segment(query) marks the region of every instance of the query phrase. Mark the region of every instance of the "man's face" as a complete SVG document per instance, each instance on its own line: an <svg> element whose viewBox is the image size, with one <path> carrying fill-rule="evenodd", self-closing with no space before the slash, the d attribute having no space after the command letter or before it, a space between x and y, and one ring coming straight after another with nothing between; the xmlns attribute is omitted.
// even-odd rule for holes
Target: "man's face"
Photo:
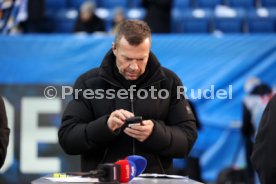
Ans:
<svg viewBox="0 0 276 184"><path fill-rule="evenodd" d="M113 52L116 57L116 64L118 68L120 74L123 75L126 80L137 80L145 71L147 65L150 49L150 47L151 43L149 38L146 38L142 43L137 46L133 46L129 44L127 40L123 37L118 41L118 43L117 44L112 46Z"/></svg>
<svg viewBox="0 0 276 184"><path fill-rule="evenodd" d="M82 21L85 22L89 21L93 16L93 14L89 11L82 11L80 15Z"/></svg>

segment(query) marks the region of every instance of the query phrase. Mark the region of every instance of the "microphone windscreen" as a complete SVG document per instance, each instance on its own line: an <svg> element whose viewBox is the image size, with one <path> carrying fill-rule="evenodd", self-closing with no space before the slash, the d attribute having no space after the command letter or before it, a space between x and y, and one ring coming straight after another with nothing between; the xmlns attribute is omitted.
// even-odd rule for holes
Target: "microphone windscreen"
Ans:
<svg viewBox="0 0 276 184"><path fill-rule="evenodd" d="M118 180L123 183L128 182L133 179L136 175L136 168L135 164L131 161L125 160L118 160L118 161L114 163L117 165L119 165L120 169L120 172Z"/></svg>
<svg viewBox="0 0 276 184"><path fill-rule="evenodd" d="M141 174L145 170L147 165L147 161L144 157L137 155L131 155L127 157L126 156L126 160L130 161L134 163L136 167L136 173L135 177Z"/></svg>
<svg viewBox="0 0 276 184"><path fill-rule="evenodd" d="M95 177L99 178L99 181L102 182L113 182L118 180L119 174L119 170L118 165L110 163L105 163L107 164L99 164L97 168L97 170L93 170L88 173L90 173L90 177Z"/></svg>

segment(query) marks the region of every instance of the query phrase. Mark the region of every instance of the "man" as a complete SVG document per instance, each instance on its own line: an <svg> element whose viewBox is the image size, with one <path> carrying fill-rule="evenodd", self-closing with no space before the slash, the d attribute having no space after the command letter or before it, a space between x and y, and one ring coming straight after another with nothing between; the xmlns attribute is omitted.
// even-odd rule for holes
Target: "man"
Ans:
<svg viewBox="0 0 276 184"><path fill-rule="evenodd" d="M10 131L7 125L7 117L5 108L3 100L1 96L0 97L0 169L3 165L6 157L8 142L9 144L9 135Z"/></svg>
<svg viewBox="0 0 276 184"><path fill-rule="evenodd" d="M244 89L247 94L244 98L243 101L243 115L242 134L244 138L245 142L246 154L246 159L247 163L246 170L249 177L248 178L248 183L257 183L255 182L254 181L254 172L253 168L251 164L250 157L252 153L253 145L261 117L263 113L266 106L273 95L273 92L270 86L264 83L259 79L255 77L253 77L248 80L247 81L244 86Z"/></svg>
<svg viewBox="0 0 276 184"><path fill-rule="evenodd" d="M144 156L148 162L145 172L156 173L171 173L172 169L172 157L183 157L187 156L196 139L197 135L194 115L183 95L178 94L177 87L182 85L180 79L172 72L165 68L161 67L155 55L150 51L151 43L151 36L150 29L145 22L137 20L127 20L120 25L111 50L106 55L100 67L90 70L79 77L76 82L74 88L80 91L68 105L64 112L62 120L62 124L59 130L59 142L66 153L76 155L81 154L81 165L82 171L87 171L96 168L99 163L109 163L133 154ZM126 119L135 116L143 116L142 124L122 129ZM123 90L130 93L127 98L123 98L121 94ZM89 88L92 98L87 99L88 92L83 92ZM160 94L166 91L170 94L165 98ZM150 90L155 93L145 97L145 95Z"/></svg>
<svg viewBox="0 0 276 184"><path fill-rule="evenodd" d="M73 32L78 33L85 33L104 32L105 30L105 24L103 20L98 17L95 13L95 4L91 1L86 1L81 5L80 10L80 14L75 23Z"/></svg>
<svg viewBox="0 0 276 184"><path fill-rule="evenodd" d="M276 138L276 96L275 94L268 104L264 112L259 126L258 131L255 142L253 148L253 152L251 158L252 164L254 168L257 172L259 176L261 184L274 184L276 180L276 161L275 157L276 153L276 146L275 142Z"/></svg>
<svg viewBox="0 0 276 184"><path fill-rule="evenodd" d="M142 0L142 4L145 9L146 9L146 13L145 20L149 25L153 33L170 33L171 31L171 12L173 4L173 1L171 0Z"/></svg>

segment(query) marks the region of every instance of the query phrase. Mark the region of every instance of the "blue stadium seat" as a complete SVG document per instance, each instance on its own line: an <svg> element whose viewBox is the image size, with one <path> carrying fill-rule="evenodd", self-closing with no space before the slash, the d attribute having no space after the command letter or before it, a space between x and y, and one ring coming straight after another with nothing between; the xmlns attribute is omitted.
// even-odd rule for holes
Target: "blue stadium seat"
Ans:
<svg viewBox="0 0 276 184"><path fill-rule="evenodd" d="M196 6L200 8L213 8L220 4L222 4L222 0L196 0Z"/></svg>
<svg viewBox="0 0 276 184"><path fill-rule="evenodd" d="M77 17L77 12L78 11L74 10L62 9L64 10L59 10L47 15L49 19L50 19L53 24L53 30L51 31L58 33L71 33ZM49 11L48 13L50 13Z"/></svg>
<svg viewBox="0 0 276 184"><path fill-rule="evenodd" d="M191 0L173 0L173 9L183 9L181 10L189 8L191 5Z"/></svg>
<svg viewBox="0 0 276 184"><path fill-rule="evenodd" d="M128 8L128 0L98 0L97 2L97 6L102 8L113 9L117 7L120 7L126 9Z"/></svg>
<svg viewBox="0 0 276 184"><path fill-rule="evenodd" d="M128 0L128 7L131 8L141 8L142 6L142 0Z"/></svg>
<svg viewBox="0 0 276 184"><path fill-rule="evenodd" d="M143 20L145 16L146 12L145 13L145 9L141 8L130 8L132 9L128 9L126 13L127 20L128 19L136 19Z"/></svg>
<svg viewBox="0 0 276 184"><path fill-rule="evenodd" d="M271 33L275 32L275 20L274 20L270 18L257 18L255 19L249 19L248 24L248 28L249 32L254 33Z"/></svg>
<svg viewBox="0 0 276 184"><path fill-rule="evenodd" d="M210 22L212 15L211 11L208 9L191 9L186 11L185 11L183 16L183 20L181 24L181 32L186 33L209 33L210 31Z"/></svg>
<svg viewBox="0 0 276 184"><path fill-rule="evenodd" d="M67 1L65 0L45 0L44 3L45 3L45 7L46 11L49 10L56 9L54 10L60 9L64 9L68 8Z"/></svg>
<svg viewBox="0 0 276 184"><path fill-rule="evenodd" d="M266 7L276 7L276 0L260 0L262 1L262 5Z"/></svg>
<svg viewBox="0 0 276 184"><path fill-rule="evenodd" d="M234 9L230 8L232 9L227 9L221 10L224 12L222 13L218 13L218 10L215 14L214 19L214 29L220 31L224 33L239 33L244 32L244 28L245 12L243 9Z"/></svg>
<svg viewBox="0 0 276 184"><path fill-rule="evenodd" d="M188 19L184 21L186 21L183 25L182 23L183 28L182 26L183 33L209 33L210 31L210 22L209 20L204 18L205 19Z"/></svg>
<svg viewBox="0 0 276 184"><path fill-rule="evenodd" d="M242 33L244 30L244 20L236 17L234 18L215 18L214 24L215 30L218 30L224 33Z"/></svg>
<svg viewBox="0 0 276 184"><path fill-rule="evenodd" d="M181 24L183 21L183 10L177 8L173 8L171 14L171 32L173 33L177 33L182 32L181 28Z"/></svg>
<svg viewBox="0 0 276 184"><path fill-rule="evenodd" d="M75 21L67 19L68 20L65 20L61 22L55 24L54 23L55 27L54 31L57 33L72 33L75 22Z"/></svg>
<svg viewBox="0 0 276 184"><path fill-rule="evenodd" d="M276 32L276 10L275 8L269 9L261 8L263 9L258 9L249 11L248 14L247 18L248 30L251 33L271 33Z"/></svg>
<svg viewBox="0 0 276 184"><path fill-rule="evenodd" d="M254 0L228 0L228 5L231 7L235 7L246 8L250 8L255 7L256 3L256 1Z"/></svg>

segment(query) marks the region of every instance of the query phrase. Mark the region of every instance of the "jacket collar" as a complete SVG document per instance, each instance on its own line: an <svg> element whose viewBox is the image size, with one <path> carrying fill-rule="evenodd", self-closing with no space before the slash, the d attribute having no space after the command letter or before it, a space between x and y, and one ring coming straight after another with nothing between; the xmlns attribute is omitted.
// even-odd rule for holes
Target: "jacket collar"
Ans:
<svg viewBox="0 0 276 184"><path fill-rule="evenodd" d="M119 81L115 78L114 73L115 67L117 67L115 63L116 58L112 51L112 49L111 48L105 56L100 66L99 73L100 76L106 81L113 85L118 87L122 87L122 86ZM145 83L140 86L142 87L146 87L154 84L160 81L165 79L165 75L161 66L158 60L155 55L151 52L150 51L149 60L146 69L147 70L149 70L149 75L147 75L147 78Z"/></svg>

